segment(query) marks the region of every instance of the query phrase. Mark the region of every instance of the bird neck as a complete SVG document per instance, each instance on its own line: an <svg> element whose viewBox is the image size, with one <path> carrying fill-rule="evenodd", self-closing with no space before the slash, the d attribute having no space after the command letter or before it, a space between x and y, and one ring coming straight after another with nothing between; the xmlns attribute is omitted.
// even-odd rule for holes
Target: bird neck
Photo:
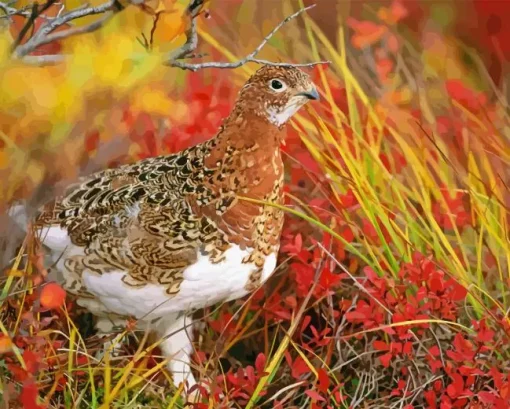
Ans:
<svg viewBox="0 0 510 409"><path fill-rule="evenodd" d="M263 149L268 155L273 155L274 151L279 149L281 143L284 137L284 132L283 127L279 127L270 122L266 116L254 110L248 112L240 107L236 107L224 121L218 133L215 138L218 143L218 147L229 151L233 149L238 150L256 150L257 146Z"/></svg>
<svg viewBox="0 0 510 409"><path fill-rule="evenodd" d="M276 184L280 183L283 173L283 164L280 151L280 143L283 135L283 131L257 115L232 115L225 120L218 133L209 143L209 153L205 159L204 164L207 168L216 170L220 175L215 178L215 188L221 188L225 191L240 191L262 199L273 190Z"/></svg>

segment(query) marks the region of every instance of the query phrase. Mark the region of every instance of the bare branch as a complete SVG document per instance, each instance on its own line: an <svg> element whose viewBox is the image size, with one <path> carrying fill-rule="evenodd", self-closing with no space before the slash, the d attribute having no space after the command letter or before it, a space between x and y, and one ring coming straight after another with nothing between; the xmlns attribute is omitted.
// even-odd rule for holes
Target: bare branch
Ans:
<svg viewBox="0 0 510 409"><path fill-rule="evenodd" d="M184 45L175 50L171 52L168 58L169 61L174 61L179 59L188 58L190 54L194 52L198 45L198 40L197 25L196 18L200 13L204 0L191 0L189 5L187 9L187 13L191 20L189 29L185 32L186 37L186 41Z"/></svg>
<svg viewBox="0 0 510 409"><path fill-rule="evenodd" d="M289 66L306 67L314 66L320 64L329 64L329 61L324 61L302 64L278 63L273 62L256 58L257 55L280 28L306 11L314 7L315 4L305 7L290 15L280 22L262 41L252 52L245 57L234 62L215 62L193 63L186 63L178 60L188 55L195 50L198 44L198 36L196 30L196 24L195 17L192 16L191 27L187 33L187 42L176 52L174 51L169 57L165 64L174 67L195 71L206 68L237 68L249 62L252 62L269 65L287 67ZM192 0L191 3L195 2Z"/></svg>
<svg viewBox="0 0 510 409"><path fill-rule="evenodd" d="M35 34L32 38L22 45L17 47L14 51L15 57L20 58L24 57L32 52L38 47L47 43L73 35L81 33L93 31L102 26L107 19L112 15L115 10L116 0L110 0L105 3L94 7L84 7L78 8L62 15L48 20ZM68 23L73 20L86 16L105 13L109 12L105 17L100 19L96 22L84 27L71 29L58 33L50 34L57 28Z"/></svg>
<svg viewBox="0 0 510 409"><path fill-rule="evenodd" d="M31 7L30 15L27 17L26 21L12 45L11 48L13 50L21 43L30 29L32 27L32 35L34 28L34 24L37 18L48 8L56 1L54 0L49 0L40 10L37 3L33 3Z"/></svg>
<svg viewBox="0 0 510 409"><path fill-rule="evenodd" d="M105 22L111 18L112 12L108 12L97 20L85 26L75 27L69 29L64 31L61 31L49 34L42 39L37 46L40 46L51 42L56 41L76 35L81 34L92 32L98 29L103 26Z"/></svg>
<svg viewBox="0 0 510 409"><path fill-rule="evenodd" d="M187 39L184 45L173 51L169 56L168 61L176 61L176 60L188 57L198 46L197 23L195 18L192 18L190 24L190 28L186 31L186 35Z"/></svg>
<svg viewBox="0 0 510 409"><path fill-rule="evenodd" d="M202 11L204 0L190 0L187 12L190 19L190 24L186 34L187 39L184 45L173 51L165 57L164 64L170 66L193 71L208 68L236 68L250 62L267 65L286 67L309 67L321 64L329 64L329 61L322 61L300 64L295 64L279 62L273 62L257 58L258 54L280 28L316 5L312 5L303 8L290 15L280 22L261 42L252 52L245 57L233 62L216 62L190 63L182 61L183 59L196 58L203 56L195 52L198 46L197 18ZM85 15L96 14L108 11L112 12L116 0L112 0L96 8L88 7L77 9L53 19L44 25L29 42L19 47L16 51L18 57L22 57L24 61L30 64L41 65L56 64L65 60L66 56L58 55L27 56L32 50L41 45L57 40L86 32L94 31L110 18L111 13L106 14L104 18L85 27L73 28L65 31L50 33L56 28L67 22ZM143 58L143 56L137 56L132 58ZM31 48L27 50L22 47Z"/></svg>
<svg viewBox="0 0 510 409"><path fill-rule="evenodd" d="M0 2L0 10L2 10L5 14L1 16L0 15L0 19L5 19L3 18L11 19L11 16L17 15L21 15L26 17L30 17L31 14L30 7L25 6L20 9L13 8L10 4L13 2L11 2L7 4L3 2Z"/></svg>
<svg viewBox="0 0 510 409"><path fill-rule="evenodd" d="M330 64L330 61L320 61L308 63L282 63L274 62L267 60L266 60L247 57L231 63L227 62L210 62L193 64L176 61L170 64L171 66L189 70L193 71L197 71L201 69L210 68L214 68L229 69L241 67L247 63L252 62L267 65L282 67L310 67L323 64Z"/></svg>
<svg viewBox="0 0 510 409"><path fill-rule="evenodd" d="M4 13L4 16L0 16L0 18L6 18L10 20L8 21L12 21L11 16L14 15L19 14L22 12L14 8L9 7L8 5L2 2L0 2L0 11L1 9Z"/></svg>
<svg viewBox="0 0 510 409"><path fill-rule="evenodd" d="M40 66L55 65L64 62L67 56L60 54L56 55L39 55L33 56L29 55L22 58L23 62L30 65Z"/></svg>

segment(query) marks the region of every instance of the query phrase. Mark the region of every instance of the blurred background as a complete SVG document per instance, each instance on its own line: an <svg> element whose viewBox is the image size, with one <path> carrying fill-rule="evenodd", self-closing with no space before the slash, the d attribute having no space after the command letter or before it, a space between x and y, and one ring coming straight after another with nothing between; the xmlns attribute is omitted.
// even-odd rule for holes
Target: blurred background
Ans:
<svg viewBox="0 0 510 409"><path fill-rule="evenodd" d="M236 61L251 53L277 24L298 10L315 2L316 6L286 24L272 36L257 56L274 62L309 63L325 60L332 62L307 68L321 92L321 104L309 104L287 126L287 144L282 147L286 169L286 218L278 270L273 279L252 297L205 312L195 359L197 371L217 381L216 400L220 391L238 407L310 408L510 408L510 240L510 135L509 116L510 0L387 0L213 0L205 2L197 19L199 36L195 55L181 62ZM53 31L61 36L22 55L18 52L50 21L85 5L79 0L52 1L35 7L27 0L0 3L0 185L0 210L3 214L14 201L24 201L30 214L78 177L111 166L178 151L212 137L234 103L238 90L259 64L249 63L234 69L201 69L195 72L171 66L169 55L185 43L190 21L185 0L118 1L104 12L70 20ZM83 390L90 402L104 401L112 407L126 407L126 401L146 407L170 407L178 400L168 393L168 377L155 371L157 355L144 357L133 374L128 363L138 353L135 345L125 346L125 353L112 367L88 358L97 346L90 331L90 317L82 321L70 298L55 308L41 308L40 293L46 279L36 239L19 231L5 213L0 221L0 263L5 273L1 280L0 373L5 385L11 385L5 401L14 402L25 390L34 405L38 394L51 408L79 400ZM39 363L26 369L20 357L28 350L26 360ZM77 354L56 352L55 344ZM115 370L116 387L107 388ZM106 4L101 0L91 0L93 7Z"/></svg>

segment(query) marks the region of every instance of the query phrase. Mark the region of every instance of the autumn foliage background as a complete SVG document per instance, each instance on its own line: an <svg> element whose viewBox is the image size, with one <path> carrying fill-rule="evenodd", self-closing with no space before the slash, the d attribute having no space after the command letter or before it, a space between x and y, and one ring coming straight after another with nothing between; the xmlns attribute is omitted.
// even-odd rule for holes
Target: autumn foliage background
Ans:
<svg viewBox="0 0 510 409"><path fill-rule="evenodd" d="M194 358L197 376L211 385L198 407L285 408L510 408L510 296L509 193L510 129L508 112L509 2L488 0L444 1L399 0L372 2L321 0L308 14L286 24L258 55L269 60L299 63L330 59L331 64L308 69L321 91L321 104L310 104L290 123L285 147L287 215L277 272L270 282L251 297L204 311ZM97 31L46 44L24 58L12 58L11 49L26 23L27 16L0 17L0 206L3 213L14 200L26 199L32 209L81 175L109 166L177 151L211 137L230 110L238 89L258 65L250 63L235 69L207 69L191 72L164 65L165 57L185 42L187 1L151 0L126 6ZM4 407L49 408L171 408L183 405L179 391L174 390L153 342L130 327L118 330L131 336L119 357L95 358L102 342L93 336L92 317L79 309L58 285L49 281L37 237L21 235L5 215L1 222L0 398ZM209 1L198 19L200 56L196 61L234 61L250 53L279 21L304 6L298 1ZM81 6L78 0L67 0L49 7L35 22L35 32L45 18ZM80 18L58 30L87 26L102 16ZM66 55L65 62L41 66L39 56ZM30 11L30 1L20 0L8 6ZM31 28L20 43L30 38Z"/></svg>

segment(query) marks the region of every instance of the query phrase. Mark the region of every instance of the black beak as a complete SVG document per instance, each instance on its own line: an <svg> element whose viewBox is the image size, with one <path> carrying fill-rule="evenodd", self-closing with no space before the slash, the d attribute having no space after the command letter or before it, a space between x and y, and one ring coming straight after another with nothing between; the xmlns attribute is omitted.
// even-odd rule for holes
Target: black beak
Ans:
<svg viewBox="0 0 510 409"><path fill-rule="evenodd" d="M297 95L300 96L304 96L311 100L320 100L320 97L318 92L316 88L314 86L311 90L303 92L298 93Z"/></svg>

